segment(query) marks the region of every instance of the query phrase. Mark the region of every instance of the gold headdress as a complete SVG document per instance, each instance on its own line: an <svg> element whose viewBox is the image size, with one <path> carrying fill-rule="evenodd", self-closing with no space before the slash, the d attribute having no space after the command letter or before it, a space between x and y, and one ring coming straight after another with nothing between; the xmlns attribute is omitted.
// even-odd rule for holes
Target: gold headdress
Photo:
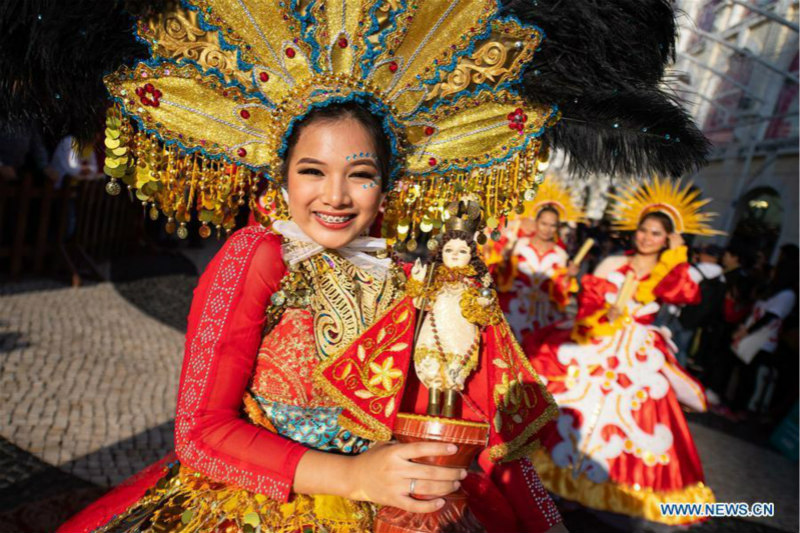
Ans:
<svg viewBox="0 0 800 533"><path fill-rule="evenodd" d="M680 180L674 181L655 177L649 182L638 184L633 183L625 186L620 194L609 196L615 203L612 214L615 221L615 228L624 231L635 231L643 217L652 212L662 212L672 220L676 232L700 235L715 235L723 233L709 227L709 222L717 214L700 212L711 199L699 200L700 190L687 183L685 188Z"/></svg>
<svg viewBox="0 0 800 533"><path fill-rule="evenodd" d="M278 173L290 130L312 110L335 102L358 101L381 119L392 144L393 157L384 230L390 240L442 228L444 206L465 192L477 193L490 220L496 220L518 204L518 194L533 185L542 131L559 119L555 106L529 105L516 91L514 85L543 39L542 32L511 17L499 18L497 0L352 0L331 1L183 0L177 8L137 24L139 37L149 45L152 58L106 76L106 84L116 104L107 117L107 172L112 178L107 190L118 194L120 178L157 218L159 208L169 217L168 230L180 223L179 235L185 235L192 208L198 208L204 237L211 233L209 224L230 230L239 207L260 192L282 218Z"/></svg>
<svg viewBox="0 0 800 533"><path fill-rule="evenodd" d="M579 223L584 221L584 212L575 202L570 192L555 179L552 177L548 177L537 187L534 200L526 201L522 204L524 209L521 214L517 214L514 218L535 218L542 209L546 207L552 207L557 211L561 222L574 223Z"/></svg>

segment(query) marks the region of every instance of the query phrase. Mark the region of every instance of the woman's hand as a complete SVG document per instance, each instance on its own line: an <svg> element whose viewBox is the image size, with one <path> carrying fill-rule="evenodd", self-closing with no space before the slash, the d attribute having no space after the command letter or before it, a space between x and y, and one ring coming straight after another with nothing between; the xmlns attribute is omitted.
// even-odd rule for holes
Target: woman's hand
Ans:
<svg viewBox="0 0 800 533"><path fill-rule="evenodd" d="M608 321L612 323L622 316L622 311L619 307L615 306L611 306L608 310L606 314Z"/></svg>
<svg viewBox="0 0 800 533"><path fill-rule="evenodd" d="M579 275L580 269L579 265L577 265L572 262L570 262L567 267L567 276L570 278L575 278Z"/></svg>
<svg viewBox="0 0 800 533"><path fill-rule="evenodd" d="M413 279L419 282L424 282L427 270L427 266L422 264L420 259L417 259L414 264L411 271L411 275Z"/></svg>
<svg viewBox="0 0 800 533"><path fill-rule="evenodd" d="M683 238L680 233L674 232L668 236L669 246L670 249L676 249L681 247L685 245L685 242Z"/></svg>
<svg viewBox="0 0 800 533"><path fill-rule="evenodd" d="M424 465L415 463L411 459L422 457L451 455L457 451L457 447L451 444L425 442L404 444L380 444L357 456L351 458L352 465L348 472L349 488L346 498L391 506L415 513L430 513L444 506L444 501L441 497L456 491L468 473L463 469ZM437 498L425 501L412 498L409 493L414 480L414 494Z"/></svg>

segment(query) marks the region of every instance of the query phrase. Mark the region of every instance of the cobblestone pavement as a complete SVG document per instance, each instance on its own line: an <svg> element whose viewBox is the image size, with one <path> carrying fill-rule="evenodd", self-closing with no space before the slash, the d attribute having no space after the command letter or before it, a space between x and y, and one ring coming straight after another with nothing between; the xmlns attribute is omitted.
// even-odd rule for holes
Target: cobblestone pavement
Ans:
<svg viewBox="0 0 800 533"><path fill-rule="evenodd" d="M48 281L33 281L0 287L0 436L8 442L1 448L2 464L13 463L17 468L3 468L0 477L0 510L8 511L25 501L23 497L36 497L37 488L29 483L37 479L44 497L58 484L78 490L112 486L165 455L173 446L172 427L183 344L183 332L152 317L128 301L109 282L73 289ZM163 313L180 312L178 321L184 323L191 287L182 293L182 305ZM34 512L24 510L13 512L16 523L37 517ZM174 276L160 280L162 293L167 294L176 286ZM158 299L145 293L146 305Z"/></svg>
<svg viewBox="0 0 800 533"><path fill-rule="evenodd" d="M46 280L0 285L0 531L48 531L109 488L167 453L172 447L172 428L186 316L196 276L172 275L114 284L104 283L74 289ZM775 502L776 517L769 519L716 519L689 529L698 533L730 531L769 533L798 530L798 465L767 448L705 424L690 422L710 485L721 502ZM563 513L571 531L625 531L630 527L611 527L586 511L571 508Z"/></svg>

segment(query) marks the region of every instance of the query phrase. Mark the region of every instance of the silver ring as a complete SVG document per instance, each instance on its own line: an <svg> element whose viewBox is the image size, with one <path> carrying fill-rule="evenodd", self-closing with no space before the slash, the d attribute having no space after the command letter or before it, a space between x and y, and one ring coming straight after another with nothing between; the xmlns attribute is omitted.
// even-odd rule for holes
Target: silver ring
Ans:
<svg viewBox="0 0 800 533"><path fill-rule="evenodd" d="M416 487L417 480L412 478L410 482L410 486L409 495L413 495L415 490L415 485Z"/></svg>

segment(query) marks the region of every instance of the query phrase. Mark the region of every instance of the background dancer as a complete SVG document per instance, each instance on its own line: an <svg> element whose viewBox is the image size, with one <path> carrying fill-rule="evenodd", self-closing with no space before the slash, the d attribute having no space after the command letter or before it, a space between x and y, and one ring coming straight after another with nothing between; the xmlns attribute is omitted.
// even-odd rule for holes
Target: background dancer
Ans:
<svg viewBox="0 0 800 533"><path fill-rule="evenodd" d="M535 200L526 202L524 212L511 220L505 241L497 244L503 247L503 261L495 266L493 273L497 284L500 304L515 334L521 340L526 332L545 327L564 318L564 312L571 294L577 291L578 266L568 264L569 259L566 250L559 244L559 229L563 223L576 224L583 221L583 213L573 200L569 192L558 182L549 177L539 186Z"/></svg>
<svg viewBox="0 0 800 533"><path fill-rule="evenodd" d="M678 365L668 329L652 325L662 304L669 303L679 305L698 302L699 288L690 276L686 247L680 233L706 234L710 232L695 195L668 182L657 179L641 187L631 186L618 198L614 213L618 230L634 231L632 250L627 255L607 257L591 275L583 276L577 317L572 331L561 331L552 327L527 337L525 348L560 407L557 433L532 457L547 489L558 495L591 508L669 524L685 524L698 520L694 517L662 517L658 502L713 502L715 496L705 484L700 460L679 403L701 412L707 408L703 388Z"/></svg>

